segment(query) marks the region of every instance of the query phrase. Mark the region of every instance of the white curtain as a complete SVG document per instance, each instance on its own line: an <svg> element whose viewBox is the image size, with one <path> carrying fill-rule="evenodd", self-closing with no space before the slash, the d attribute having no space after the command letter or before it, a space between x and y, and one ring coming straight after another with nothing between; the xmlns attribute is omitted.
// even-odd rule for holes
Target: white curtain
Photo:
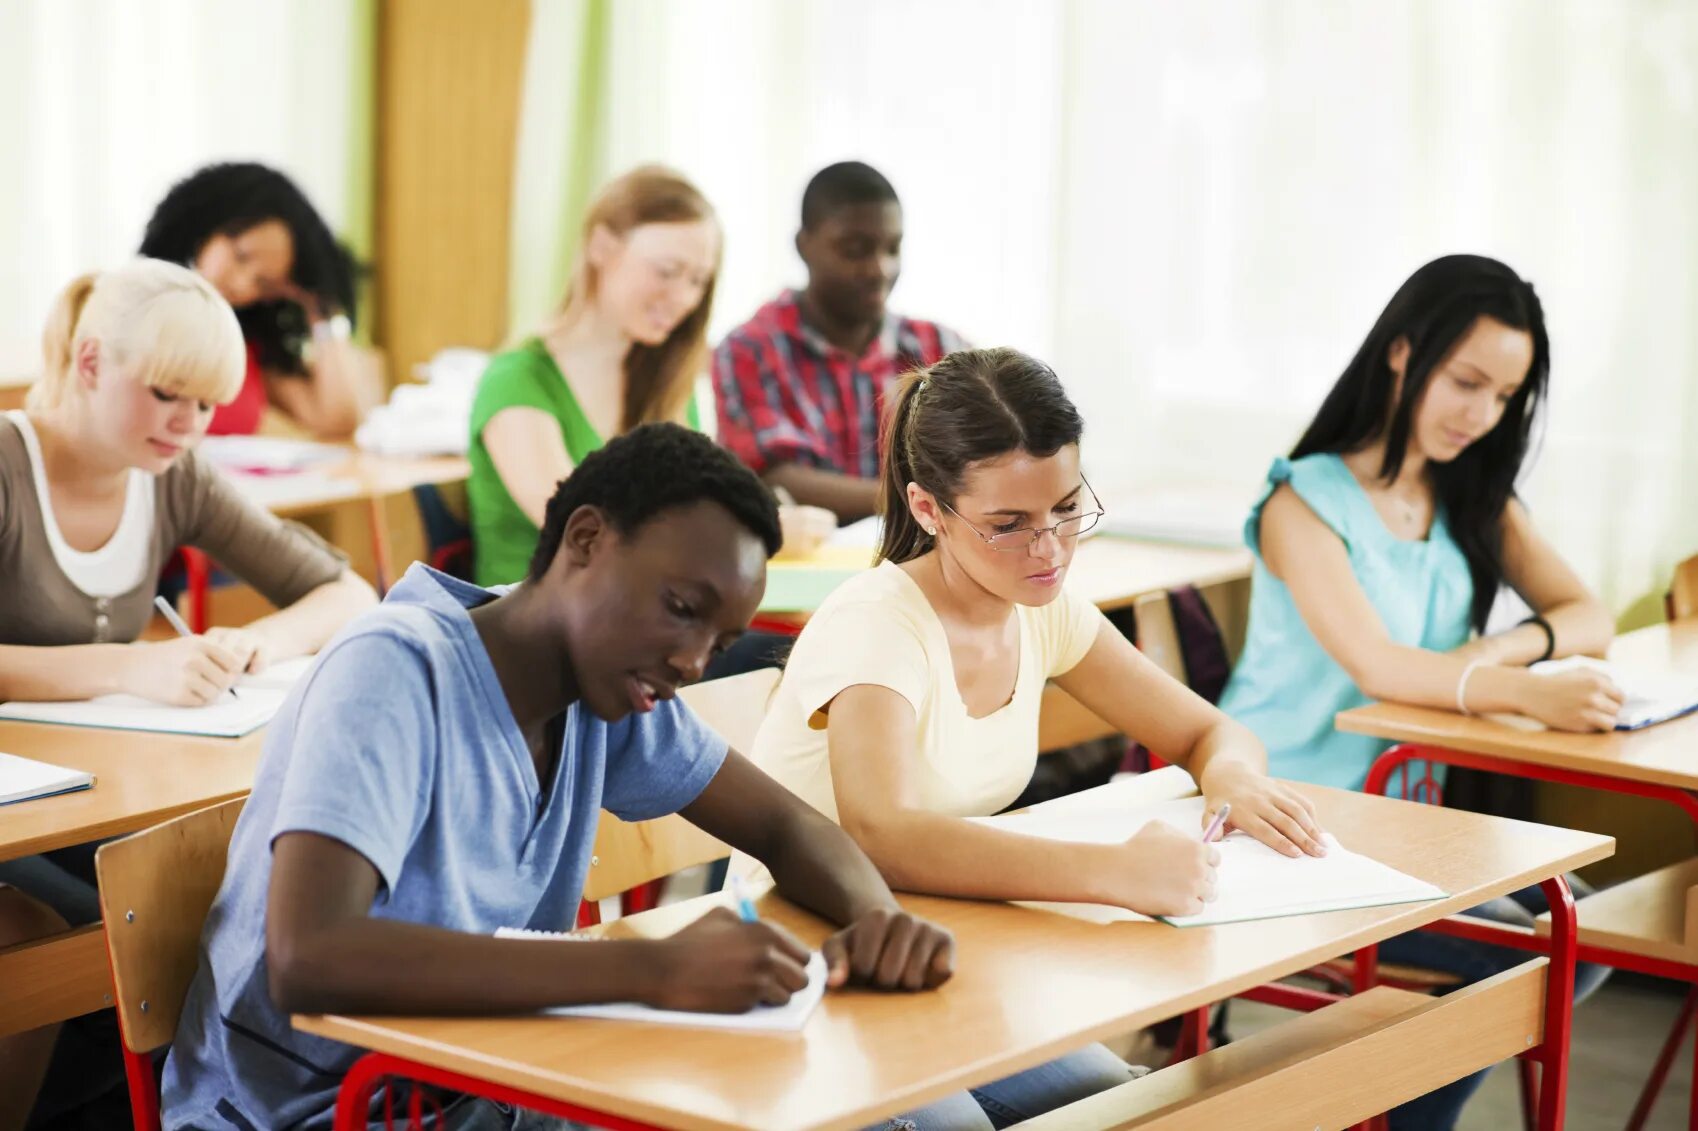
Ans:
<svg viewBox="0 0 1698 1131"><path fill-rule="evenodd" d="M228 0L7 0L0 13L0 380L28 377L39 367L39 332L54 295L72 276L133 255L150 212L171 184L204 163L235 159L263 160L290 173L338 232L370 222L358 192L369 184L369 120L361 75L369 73L370 44L361 29L362 0L297 0L268 4Z"/></svg>
<svg viewBox="0 0 1698 1131"><path fill-rule="evenodd" d="M713 329L721 333L802 272L791 248L801 186L821 164L853 156L889 174L906 205L905 273L893 301L903 310L955 324L976 342L1021 345L1053 362L1088 415L1088 460L1113 493L1160 481L1227 483L1247 494L1302 427L1397 285L1422 261L1461 249L1499 256L1535 282L1547 306L1554 360L1548 434L1524 490L1544 530L1619 610L1664 584L1671 563L1698 549L1698 265L1698 6L1681 0L1219 0L1203 5L1154 0L857 0L734 0L711 5L659 0L615 3L602 122L610 171L644 160L669 160L697 179L722 213L728 248Z"/></svg>

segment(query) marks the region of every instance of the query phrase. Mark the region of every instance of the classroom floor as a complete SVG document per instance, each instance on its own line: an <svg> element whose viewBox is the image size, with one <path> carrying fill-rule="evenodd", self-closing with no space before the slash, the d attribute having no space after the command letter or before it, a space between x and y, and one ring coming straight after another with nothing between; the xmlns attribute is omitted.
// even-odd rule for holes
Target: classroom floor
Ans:
<svg viewBox="0 0 1698 1131"><path fill-rule="evenodd" d="M1615 1131L1624 1126L1681 1002L1674 983L1617 974L1595 995L1576 1009L1567 1122L1568 1131ZM1507 1131L1521 1126L1517 1073L1511 1064L1495 1067L1459 1122L1458 1131ZM1646 1127L1648 1131L1677 1131L1686 1127L1686 1108L1692 1076L1692 1047L1689 1035ZM1231 1030L1235 1036L1244 1036L1289 1017L1284 1010L1235 1000L1231 1008Z"/></svg>

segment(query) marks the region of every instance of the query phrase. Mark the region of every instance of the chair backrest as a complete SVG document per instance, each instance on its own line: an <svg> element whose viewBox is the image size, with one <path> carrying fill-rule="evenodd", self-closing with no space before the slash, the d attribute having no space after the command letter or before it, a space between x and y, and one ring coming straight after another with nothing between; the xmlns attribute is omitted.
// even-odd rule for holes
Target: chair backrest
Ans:
<svg viewBox="0 0 1698 1131"><path fill-rule="evenodd" d="M679 816L671 815L651 821L628 823L604 812L600 819L591 869L585 883L584 900L598 901L687 868L729 855L730 848ZM749 751L780 677L780 670L770 668L698 684L681 690L680 696L698 717L739 752Z"/></svg>
<svg viewBox="0 0 1698 1131"><path fill-rule="evenodd" d="M199 938L208 912L223 879L229 841L246 798L239 798L187 814L98 848L95 865L116 990L116 1002L124 1043L133 1052L146 1053L169 1044L175 1032L184 999L197 967Z"/></svg>
<svg viewBox="0 0 1698 1131"><path fill-rule="evenodd" d="M1678 620L1698 616L1698 555L1694 555L1677 565L1666 601L1666 610L1669 621Z"/></svg>
<svg viewBox="0 0 1698 1131"><path fill-rule="evenodd" d="M1165 672L1183 683L1188 682L1182 648L1168 593L1163 591L1143 595L1133 603L1137 635L1136 645L1141 652Z"/></svg>

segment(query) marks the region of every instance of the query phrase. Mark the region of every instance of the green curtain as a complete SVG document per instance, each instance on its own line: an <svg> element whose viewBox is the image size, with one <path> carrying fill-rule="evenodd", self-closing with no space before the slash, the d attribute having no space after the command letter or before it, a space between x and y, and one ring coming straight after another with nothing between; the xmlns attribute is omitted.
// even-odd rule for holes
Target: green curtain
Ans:
<svg viewBox="0 0 1698 1131"><path fill-rule="evenodd" d="M514 174L509 263L509 335L514 338L528 334L559 304L577 248L581 219L594 192L607 176L604 107L609 74L609 5L606 0L533 0Z"/></svg>

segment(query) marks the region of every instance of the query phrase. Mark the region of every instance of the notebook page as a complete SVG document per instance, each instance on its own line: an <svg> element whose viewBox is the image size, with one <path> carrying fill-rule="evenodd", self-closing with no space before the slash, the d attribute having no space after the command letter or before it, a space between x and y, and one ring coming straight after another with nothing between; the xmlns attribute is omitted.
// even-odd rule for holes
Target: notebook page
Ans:
<svg viewBox="0 0 1698 1131"><path fill-rule="evenodd" d="M128 695L110 695L84 701L46 702L13 702L0 704L0 719L217 737L241 737L269 723L282 705L289 691L311 664L312 657L303 657L274 665L262 674L244 677L238 682L239 696L226 695L203 707L175 707Z"/></svg>
<svg viewBox="0 0 1698 1131"><path fill-rule="evenodd" d="M800 1032L825 994L827 970L822 953L813 952L806 967L808 983L783 1006L758 1006L742 1014L725 1014L659 1009L638 1003L604 1003L551 1007L541 1011L545 1016L586 1017L735 1031L764 1032ZM495 934L499 938L557 939L567 942L599 941L593 936L501 927Z"/></svg>
<svg viewBox="0 0 1698 1131"><path fill-rule="evenodd" d="M93 774L0 752L0 805L50 796L91 787L95 779Z"/></svg>
<svg viewBox="0 0 1698 1131"><path fill-rule="evenodd" d="M1236 830L1217 844L1221 858L1217 874L1217 897L1200 915L1164 918L1175 926L1199 926L1443 898L1445 891L1345 848L1329 833L1327 856L1289 858ZM1069 807L1062 813L1045 813L1042 805L1027 813L978 819L981 823L1028 835L1081 843L1118 843L1130 838L1150 820L1162 820L1188 835L1202 835L1203 798L1191 798L1120 809ZM1148 920L1147 916L1113 906L1024 900L1022 905L1101 923Z"/></svg>

